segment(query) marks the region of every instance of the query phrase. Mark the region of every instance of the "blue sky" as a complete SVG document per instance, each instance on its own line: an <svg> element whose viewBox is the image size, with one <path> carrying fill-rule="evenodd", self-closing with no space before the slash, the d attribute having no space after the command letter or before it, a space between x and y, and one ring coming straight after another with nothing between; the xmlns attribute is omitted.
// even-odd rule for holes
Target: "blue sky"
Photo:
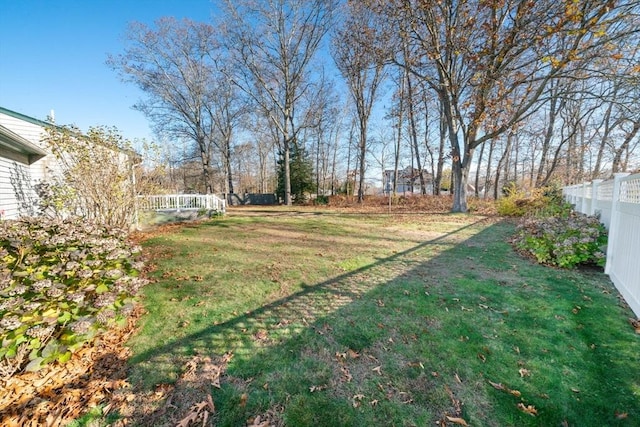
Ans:
<svg viewBox="0 0 640 427"><path fill-rule="evenodd" d="M208 21L215 9L210 0L0 0L0 106L39 119L45 119L53 108L57 124L74 124L84 131L95 125L116 126L125 138L153 138L146 117L131 108L143 95L135 86L121 82L116 73L105 65L107 55L120 53L124 47L123 36L129 22L136 21L151 24L159 17L170 16Z"/></svg>

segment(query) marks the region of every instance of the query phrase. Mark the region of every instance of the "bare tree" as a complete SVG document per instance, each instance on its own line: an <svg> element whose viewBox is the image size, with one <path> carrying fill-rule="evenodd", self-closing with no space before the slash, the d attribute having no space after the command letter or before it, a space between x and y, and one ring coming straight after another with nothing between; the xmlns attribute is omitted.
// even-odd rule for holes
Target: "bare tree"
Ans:
<svg viewBox="0 0 640 427"><path fill-rule="evenodd" d="M173 18L160 18L152 28L140 23L131 23L125 37L127 45L123 54L109 56L107 63L126 81L136 84L148 97L136 104L135 108L143 112L155 126L157 131L168 133L177 139L187 138L196 144L202 168L203 185L206 192L212 193L211 164L215 143L214 130L221 124L213 121L221 109L228 108L229 99L221 88L225 82L215 64L221 50L216 41L218 35L213 26L188 20L177 21ZM218 132L224 135L229 130L223 127ZM223 101L223 105L218 104L219 99ZM228 121L222 124L229 125Z"/></svg>
<svg viewBox="0 0 640 427"><path fill-rule="evenodd" d="M297 110L301 99L310 89L310 70L313 59L319 48L322 39L329 29L336 0L271 0L267 1L249 0L232 1L224 0L226 15L225 31L227 46L231 51L236 65L234 82L251 97L273 124L279 133L279 144L284 162L285 176L285 204L291 205L290 154L291 146L296 143L298 133L305 125L302 120L306 117Z"/></svg>
<svg viewBox="0 0 640 427"><path fill-rule="evenodd" d="M608 41L624 37L639 30L632 19L634 2L568 1L542 1L516 0L466 1L448 0L436 2L405 0L388 1L376 0L371 2L386 24L392 21L396 26L399 37L409 43L413 56L408 63L394 56L393 60L424 81L437 95L443 108L453 158L454 194L453 211L467 211L466 186L474 150L486 142L506 132L541 106L546 87L555 79L572 77L568 72L577 69L570 64L586 64L598 57Z"/></svg>
<svg viewBox="0 0 640 427"><path fill-rule="evenodd" d="M380 28L375 25L373 13L358 1L348 1L346 5L346 16L340 28L335 31L332 38L332 55L336 64L347 84L355 109L359 133L358 153L359 157L359 175L358 202L362 203L364 199L364 192L366 161L366 154L368 149L367 136L368 126L374 102L380 85L384 79L384 64L383 47L385 35L380 32Z"/></svg>

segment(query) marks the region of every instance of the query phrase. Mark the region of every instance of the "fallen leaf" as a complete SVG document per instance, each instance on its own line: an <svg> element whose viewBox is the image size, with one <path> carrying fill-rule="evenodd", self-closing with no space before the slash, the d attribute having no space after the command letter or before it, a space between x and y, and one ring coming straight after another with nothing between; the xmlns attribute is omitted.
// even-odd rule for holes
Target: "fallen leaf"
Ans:
<svg viewBox="0 0 640 427"><path fill-rule="evenodd" d="M492 385L495 389L500 390L506 390L505 386L501 383L495 383L491 381L489 381L490 385Z"/></svg>
<svg viewBox="0 0 640 427"><path fill-rule="evenodd" d="M468 426L467 422L463 419L458 417L452 417L446 416L447 420L455 424L456 424L464 426Z"/></svg>
<svg viewBox="0 0 640 427"><path fill-rule="evenodd" d="M381 370L381 366L377 366L372 369L372 371L376 372L380 375L382 375Z"/></svg>
<svg viewBox="0 0 640 427"><path fill-rule="evenodd" d="M619 419L626 419L628 417L628 413L624 412L623 413L619 413L617 410L615 413L616 418Z"/></svg>
<svg viewBox="0 0 640 427"><path fill-rule="evenodd" d="M241 407L245 407L248 399L248 397L247 393L243 393L240 398L240 405Z"/></svg>
<svg viewBox="0 0 640 427"><path fill-rule="evenodd" d="M355 359L360 357L360 354L355 351L351 349L348 349L347 353L350 358Z"/></svg>
<svg viewBox="0 0 640 427"><path fill-rule="evenodd" d="M377 405L379 401L376 399L375 399L370 402L371 406L377 406Z"/></svg>
<svg viewBox="0 0 640 427"><path fill-rule="evenodd" d="M522 368L518 370L521 377L527 377L531 375L529 370L525 369L526 368Z"/></svg>
<svg viewBox="0 0 640 427"><path fill-rule="evenodd" d="M261 341L266 340L268 336L267 332L264 330L259 330L254 336L255 339Z"/></svg>
<svg viewBox="0 0 640 427"><path fill-rule="evenodd" d="M537 411L535 407L531 405L525 405L522 403L518 403L517 407L523 412L532 416L536 416L537 415Z"/></svg>
<svg viewBox="0 0 640 427"><path fill-rule="evenodd" d="M342 377L342 381L347 383L351 382L352 378L353 378L348 369L348 368L344 367L341 367Z"/></svg>
<svg viewBox="0 0 640 427"><path fill-rule="evenodd" d="M509 393L513 395L513 396L520 397L521 397L521 392L517 390L509 390Z"/></svg>

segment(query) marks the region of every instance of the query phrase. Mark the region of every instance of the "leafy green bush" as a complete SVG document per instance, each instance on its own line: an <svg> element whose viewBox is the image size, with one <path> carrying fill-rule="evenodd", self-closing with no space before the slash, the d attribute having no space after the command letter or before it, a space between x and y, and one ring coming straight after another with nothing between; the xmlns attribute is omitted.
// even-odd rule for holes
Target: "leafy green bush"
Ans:
<svg viewBox="0 0 640 427"><path fill-rule="evenodd" d="M325 206L329 204L329 197L325 195L319 195L315 198L314 203L316 205L321 205Z"/></svg>
<svg viewBox="0 0 640 427"><path fill-rule="evenodd" d="M518 226L514 242L516 248L525 253L532 255L540 263L559 266L565 268L572 268L579 264L593 264L604 266L606 259L604 251L607 241L607 233L605 228L596 217L573 212L565 216L557 216L537 218L533 217L524 218Z"/></svg>
<svg viewBox="0 0 640 427"><path fill-rule="evenodd" d="M41 218L0 221L0 342L0 377L7 378L22 369L33 371L52 361L63 362L69 360L73 352L105 330L117 324L126 324L126 318L134 308L134 297L146 281L137 276L144 264L133 257L141 248L129 245L124 231L95 226L81 219L67 220Z"/></svg>

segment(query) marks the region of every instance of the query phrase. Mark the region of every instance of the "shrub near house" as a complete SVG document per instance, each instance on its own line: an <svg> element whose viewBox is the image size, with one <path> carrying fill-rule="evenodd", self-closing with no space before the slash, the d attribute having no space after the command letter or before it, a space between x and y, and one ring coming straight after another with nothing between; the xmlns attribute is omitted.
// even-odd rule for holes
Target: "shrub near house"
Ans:
<svg viewBox="0 0 640 427"><path fill-rule="evenodd" d="M0 342L0 375L4 380L24 368L29 371L36 370L45 364L54 361L65 362L73 352L108 328L125 321L134 306L134 297L146 281L137 276L143 265L133 257L140 249L129 244L123 231L90 224L80 219L67 219L25 218L21 220L0 222Z"/></svg>

